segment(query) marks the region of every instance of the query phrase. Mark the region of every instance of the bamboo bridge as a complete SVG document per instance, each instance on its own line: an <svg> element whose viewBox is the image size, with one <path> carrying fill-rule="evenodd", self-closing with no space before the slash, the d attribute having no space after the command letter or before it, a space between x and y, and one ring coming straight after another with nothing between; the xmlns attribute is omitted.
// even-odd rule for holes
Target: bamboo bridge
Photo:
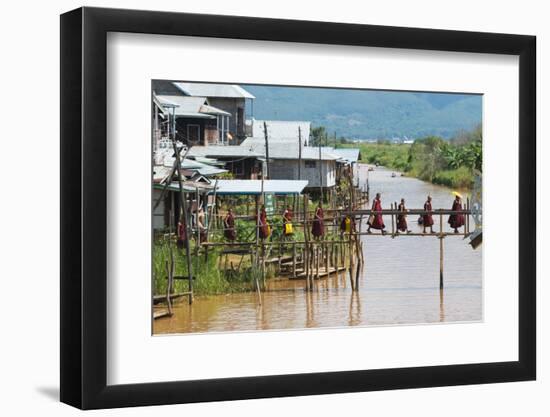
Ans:
<svg viewBox="0 0 550 417"><path fill-rule="evenodd" d="M311 236L311 227L314 212L306 210L294 215L292 222L294 230L303 230L303 240L294 240L284 236L280 240L258 239L258 232L254 241L237 242L233 241L215 242L204 242L195 246L194 256L204 256L206 262L209 255L209 249L219 249L218 268L225 274L240 274L244 258L250 257L250 265L255 267L259 271L254 280L259 305L262 301L261 288L265 286L267 267L271 265L276 269L278 276L294 280L305 280L305 291L314 291L316 287L315 281L321 279L343 274L348 277L352 291L358 291L361 273L365 264L362 236L398 239L410 237L431 237L439 240L439 286L442 291L444 287L444 242L446 238L459 237L465 239L471 236L470 225L470 217L473 213L468 199L463 210L435 209L431 211L420 209L397 210L397 203L392 203L391 208L378 211L367 209L326 209L327 216L323 219L325 231L323 238L316 239ZM154 302L166 302L170 308L172 299L185 296L189 296L189 304L193 301L192 283L195 277L175 276L167 265L168 290L166 296L156 296ZM397 216L404 215L409 217L428 215L439 219L438 229L428 233L410 232L398 232L397 227ZM382 233L378 230L373 232L363 230L370 215L382 215L386 221L389 217L391 221L386 228L386 233ZM459 233L444 230L445 216L461 214L465 216L465 222ZM169 293L176 279L189 280L189 292L175 294ZM344 232L340 229L341 221L345 216L355 220L355 226L348 232ZM209 228L209 233L224 232L223 227ZM283 222L270 223L271 228L283 228ZM254 221L255 216L237 216L238 219ZM155 318L168 316L170 311L156 313ZM229 256L241 258L238 262L229 261ZM308 207L307 196L304 195L304 207ZM219 224L221 219L213 219L214 224ZM256 231L261 226L256 225Z"/></svg>

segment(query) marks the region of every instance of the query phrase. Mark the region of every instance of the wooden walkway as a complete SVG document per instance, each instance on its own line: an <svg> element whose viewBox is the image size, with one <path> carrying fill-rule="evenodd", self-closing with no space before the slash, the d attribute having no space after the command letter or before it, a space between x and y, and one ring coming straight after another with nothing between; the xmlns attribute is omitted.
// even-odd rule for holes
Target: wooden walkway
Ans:
<svg viewBox="0 0 550 417"><path fill-rule="evenodd" d="M347 270L347 268L343 266L338 266L336 267L328 267L328 273L326 267L321 267L313 273L313 278L316 279L328 277L331 275ZM296 276L290 276L289 279L291 280L302 279L306 279L306 272L302 269L298 269L296 272Z"/></svg>
<svg viewBox="0 0 550 417"><path fill-rule="evenodd" d="M472 235L470 231L470 204L468 200L465 209L457 211L445 209L435 209L431 211L420 209L410 209L405 212L397 210L397 203L392 203L391 208L378 211L367 209L333 209L330 216L325 217L325 240L317 240L312 235L311 228L313 220L313 214L304 209L300 216L295 216L292 223L295 229L303 231L303 240L260 240L258 234L259 226L256 227L256 237L254 241L240 242L198 242L191 256L208 256L209 248L219 248L218 268L223 271L240 272L244 257L251 256L251 267L260 271L261 279L255 274L255 290L258 294L258 301L261 305L261 284L266 285L266 267L275 268L277 276L292 280L305 280L305 291L313 291L317 285L313 282L344 272L344 276L349 276L352 291L358 290L365 259L362 236L398 238L407 237L430 237L439 239L440 286L443 290L444 239L451 237L460 237L464 239ZM433 231L420 232L397 232L397 218L404 214L411 225L416 224L416 216L430 215L440 223L433 225ZM153 314L154 319L171 315L171 301L188 295L192 303L192 283L194 277L190 280L190 291L185 293L160 295L153 297L153 303L167 302L168 310L156 310ZM458 234L447 230L444 216L461 214L465 216L465 223ZM371 215L383 215L386 222L386 232L382 234L380 230L366 231L367 221ZM354 219L352 231L342 232L340 226L345 218ZM171 287L174 280L189 278L176 276L167 264L168 278ZM236 255L241 257L236 270L232 262L228 262L228 255ZM272 231L284 225L270 222ZM223 229L210 229L210 232L223 232ZM303 207L307 207L307 199L305 195ZM225 258L224 265L221 258Z"/></svg>

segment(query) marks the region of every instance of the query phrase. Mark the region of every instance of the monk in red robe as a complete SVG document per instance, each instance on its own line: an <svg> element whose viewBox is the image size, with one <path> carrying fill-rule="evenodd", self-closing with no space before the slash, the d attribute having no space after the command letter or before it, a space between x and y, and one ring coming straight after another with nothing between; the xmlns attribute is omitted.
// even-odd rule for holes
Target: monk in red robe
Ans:
<svg viewBox="0 0 550 417"><path fill-rule="evenodd" d="M372 208L372 212L373 212L369 218L367 233L372 233L371 228L377 229L382 231L382 234L385 234L385 226L381 212L382 212L381 197L380 193L377 193L373 202Z"/></svg>
<svg viewBox="0 0 550 417"><path fill-rule="evenodd" d="M235 222L235 218L234 216L231 208L229 208L229 209L226 216L223 221L224 227L224 236L227 240L231 241L235 241L236 237Z"/></svg>
<svg viewBox="0 0 550 417"><path fill-rule="evenodd" d="M398 211L403 214L398 214L397 217L397 233L402 232L411 233L411 232L408 228L406 217L407 210L405 206L405 200L403 197L398 207Z"/></svg>
<svg viewBox="0 0 550 417"><path fill-rule="evenodd" d="M265 206L262 205L260 212L260 216L257 225L259 228L259 238L261 239L265 239L269 237L270 233L270 227L267 220L267 215L266 211Z"/></svg>
<svg viewBox="0 0 550 417"><path fill-rule="evenodd" d="M324 234L324 213L322 207L322 203L320 202L316 210L312 225L312 231L311 229L312 234L316 240L317 240L321 239Z"/></svg>
<svg viewBox="0 0 550 417"><path fill-rule="evenodd" d="M448 222L450 226L454 229L454 233L459 233L458 228L462 227L465 223L465 215L460 213L458 214L453 213L449 217ZM462 211L461 197L457 195L453 203L451 210L456 211Z"/></svg>
<svg viewBox="0 0 550 417"><path fill-rule="evenodd" d="M433 211L431 202L432 200L431 196L428 196L426 201L424 205L424 210L429 212L430 213L422 215L423 221L423 233L426 233L426 227L430 227L430 233L434 233L433 228L434 220L433 222L432 211Z"/></svg>
<svg viewBox="0 0 550 417"><path fill-rule="evenodd" d="M183 217L184 216L181 216L178 222L177 231L177 240L176 244L179 249L183 249L187 243L187 231L185 225L185 221Z"/></svg>
<svg viewBox="0 0 550 417"><path fill-rule="evenodd" d="M355 230L355 221L353 217L348 215L345 215L342 219L341 223L340 224L340 229L342 234L351 234L356 231Z"/></svg>
<svg viewBox="0 0 550 417"><path fill-rule="evenodd" d="M293 232L292 227L293 212L290 206L287 206L287 207L283 213L283 235L284 237L288 237L292 236Z"/></svg>

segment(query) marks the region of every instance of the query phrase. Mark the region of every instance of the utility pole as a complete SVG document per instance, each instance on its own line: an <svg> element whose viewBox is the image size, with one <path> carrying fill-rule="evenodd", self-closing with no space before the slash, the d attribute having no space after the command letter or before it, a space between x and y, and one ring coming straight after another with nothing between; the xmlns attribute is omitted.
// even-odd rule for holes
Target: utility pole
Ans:
<svg viewBox="0 0 550 417"><path fill-rule="evenodd" d="M265 121L264 122L264 130L265 144L266 164L266 175L268 179L270 178L269 161L269 153L268 136L267 125Z"/></svg>
<svg viewBox="0 0 550 417"><path fill-rule="evenodd" d="M302 145L301 132L301 128L299 125L298 130L299 147L298 152L298 180L301 180L301 174L302 154Z"/></svg>
<svg viewBox="0 0 550 417"><path fill-rule="evenodd" d="M319 152L319 170L320 190L320 198L321 204L323 201L323 179L322 166L321 147L321 140L319 140L318 148Z"/></svg>
<svg viewBox="0 0 550 417"><path fill-rule="evenodd" d="M173 139L174 143L176 143L176 122L175 107L173 107L172 110L172 120L171 127Z"/></svg>

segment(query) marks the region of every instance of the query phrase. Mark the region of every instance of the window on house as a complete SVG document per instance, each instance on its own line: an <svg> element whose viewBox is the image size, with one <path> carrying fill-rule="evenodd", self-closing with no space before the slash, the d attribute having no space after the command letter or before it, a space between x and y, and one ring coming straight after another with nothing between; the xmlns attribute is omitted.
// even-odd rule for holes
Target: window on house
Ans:
<svg viewBox="0 0 550 417"><path fill-rule="evenodd" d="M308 168L315 168L316 166L316 161L314 160L305 160L305 167Z"/></svg>

